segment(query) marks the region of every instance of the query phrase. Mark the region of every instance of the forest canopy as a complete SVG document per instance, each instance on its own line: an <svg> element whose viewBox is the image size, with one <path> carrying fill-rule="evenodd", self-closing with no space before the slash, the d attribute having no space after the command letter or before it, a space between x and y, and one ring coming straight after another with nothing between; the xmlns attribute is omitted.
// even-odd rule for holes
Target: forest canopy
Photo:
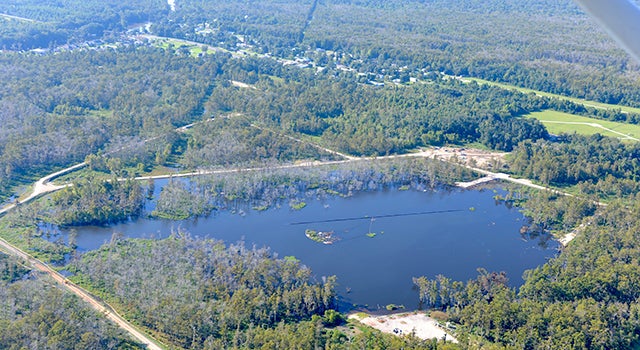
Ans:
<svg viewBox="0 0 640 350"><path fill-rule="evenodd" d="M274 259L270 250L246 247L243 243L227 246L217 241L174 237L162 240L125 240L114 242L97 251L88 253L73 265L76 280L89 284L98 292L118 305L137 322L154 331L170 342L184 348L212 348L212 344L219 344L220 348L230 348L236 337L254 328L275 327L282 322L289 323L309 319L314 315L323 316L327 310L336 309L335 290L335 277L328 276L321 281L313 281L310 270L292 258Z"/></svg>
<svg viewBox="0 0 640 350"><path fill-rule="evenodd" d="M134 342L127 337L124 332L113 325L75 296L51 284L47 278L25 267L17 260L0 252L0 314L0 348L13 350L28 348L51 349L143 349L142 345Z"/></svg>
<svg viewBox="0 0 640 350"><path fill-rule="evenodd" d="M107 224L143 214L145 190L134 177L214 169L262 168L260 172L202 177L190 183L171 181L160 193L154 216L175 219L204 215L232 198L262 209L305 193L320 196L402 185L426 190L474 176L459 164L430 161L375 163L309 171L281 171L274 168L347 158L404 154L421 148L446 146L473 147L512 153L492 169L571 193L518 193L495 199L518 205L531 217L527 228L575 234L576 238L554 258L525 274L525 284L518 289L508 287L504 273L481 270L473 281L452 281L445 276L415 276L422 303L456 326L461 347L518 348L637 348L640 320L638 259L640 152L637 142L600 136L550 135L541 122L525 116L532 112L552 110L635 124L640 122L638 110L624 111L619 106L640 107L639 67L570 0L538 0L523 2L500 0L306 0L220 1L178 0L173 6L167 1L5 0L0 5L0 201L18 205L14 211L1 218L0 233L25 245L28 252L63 263L72 250L63 240L47 241L43 221L65 225ZM270 249L191 238L181 231L164 241L114 239L98 250L75 255L68 266L72 279L109 302L134 322L174 347L204 349L244 348L409 349L457 348L453 345L341 326L333 277L317 278L295 257L278 258ZM0 348L135 348L140 347L68 293L12 258L0 254ZM73 185L34 203L22 203L24 188L40 177L80 162L87 167L59 181L73 180ZM540 91L523 93L495 82Z"/></svg>

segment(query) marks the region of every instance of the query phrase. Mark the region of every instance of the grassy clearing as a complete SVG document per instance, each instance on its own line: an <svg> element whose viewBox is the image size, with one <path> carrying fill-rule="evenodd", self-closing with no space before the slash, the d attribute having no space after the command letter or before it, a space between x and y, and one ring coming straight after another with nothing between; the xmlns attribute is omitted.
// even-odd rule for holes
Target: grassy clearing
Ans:
<svg viewBox="0 0 640 350"><path fill-rule="evenodd" d="M113 113L113 111L105 109L102 109L98 110L91 110L87 111L87 113L90 117L91 116L101 119L107 119L112 117Z"/></svg>
<svg viewBox="0 0 640 350"><path fill-rule="evenodd" d="M184 49L188 50L192 57L196 57L207 54L213 54L217 52L224 52L229 53L233 55L235 53L223 48L222 48L185 40L173 38L150 36L150 35L145 37L154 43L155 46L167 50L170 46L177 50Z"/></svg>
<svg viewBox="0 0 640 350"><path fill-rule="evenodd" d="M539 96L554 98L569 101L589 107L604 109L619 109L624 112L640 114L640 108L629 107L625 106L608 104L592 101L591 101L549 93L531 89L523 88L507 84L494 82L478 78L464 77L462 81L474 81L480 84L486 84L500 87L509 90L516 90L525 93L533 93Z"/></svg>
<svg viewBox="0 0 640 350"><path fill-rule="evenodd" d="M205 52L202 48L207 45L201 45L177 39L169 38L163 38L159 39L154 39L155 45L165 50L172 46L175 49L179 49L183 48L187 49L192 57L197 57ZM212 49L207 51L206 53L213 53L216 51Z"/></svg>
<svg viewBox="0 0 640 350"><path fill-rule="evenodd" d="M525 116L526 117L538 119L547 127L548 131L553 134L568 133L574 133L586 135L590 135L598 133L605 136L614 137L629 140L638 141L640 138L640 125L637 125L608 121L549 110L544 111L531 113Z"/></svg>

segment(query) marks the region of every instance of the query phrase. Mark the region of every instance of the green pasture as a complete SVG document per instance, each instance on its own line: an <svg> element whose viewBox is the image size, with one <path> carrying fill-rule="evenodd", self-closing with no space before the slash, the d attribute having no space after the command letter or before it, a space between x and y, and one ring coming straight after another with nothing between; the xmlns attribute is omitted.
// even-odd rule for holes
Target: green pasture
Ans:
<svg viewBox="0 0 640 350"><path fill-rule="evenodd" d="M170 38L152 38L156 46L164 49L168 49L171 45L175 49L185 48L189 50L191 56L197 57L201 54L211 54L217 51L226 51L219 48L213 48L207 45L203 45L182 40L178 39ZM202 49L206 46L208 47L207 52Z"/></svg>
<svg viewBox="0 0 640 350"><path fill-rule="evenodd" d="M599 134L606 136L635 141L639 141L640 137L640 125L636 125L616 122L603 120L581 116L549 110L531 113L525 116L526 117L537 119L542 122L551 134L558 134L565 133L569 134L574 133L586 135Z"/></svg>

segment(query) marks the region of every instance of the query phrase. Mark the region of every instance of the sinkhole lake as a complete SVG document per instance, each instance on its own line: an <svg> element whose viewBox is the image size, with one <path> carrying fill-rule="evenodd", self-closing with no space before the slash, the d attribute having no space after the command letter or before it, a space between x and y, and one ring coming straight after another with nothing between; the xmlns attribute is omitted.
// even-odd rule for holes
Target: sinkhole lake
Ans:
<svg viewBox="0 0 640 350"><path fill-rule="evenodd" d="M389 190L359 193L349 198L309 199L306 207L300 210L292 210L286 204L281 207L258 212L241 206L235 211L218 211L207 217L181 221L158 220L142 218L130 222L104 227L76 227L79 251L93 250L110 240L113 233L118 232L126 237L163 238L180 229L189 232L192 237L204 237L218 239L230 243L242 240L248 245L267 246L280 257L293 256L311 268L318 281L324 276L336 275L342 308L366 308L372 311L385 308L387 304L403 305L408 309L417 309L419 305L418 291L412 285L412 277L444 275L454 280L467 280L477 277L477 268L507 272L512 287L521 285L523 271L542 264L557 253L558 244L547 236L530 237L520 234L521 227L526 224L526 218L516 210L494 202L494 190L459 190L429 192ZM304 234L307 229L332 233L337 240L332 245L314 242ZM68 236L68 231L63 229L62 234Z"/></svg>

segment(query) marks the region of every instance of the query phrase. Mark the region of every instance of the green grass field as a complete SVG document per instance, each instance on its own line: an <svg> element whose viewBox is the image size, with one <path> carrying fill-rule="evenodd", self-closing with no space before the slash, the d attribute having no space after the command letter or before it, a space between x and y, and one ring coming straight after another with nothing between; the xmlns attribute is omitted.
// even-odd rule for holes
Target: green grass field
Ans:
<svg viewBox="0 0 640 350"><path fill-rule="evenodd" d="M640 141L640 125L627 124L591 118L550 110L531 113L525 116L526 117L538 119L542 122L551 134L569 133L574 133L586 135L590 135L598 133L605 136L614 137L625 140Z"/></svg>
<svg viewBox="0 0 640 350"><path fill-rule="evenodd" d="M210 46L206 45L173 38L169 38L155 37L149 36L148 39L153 41L156 46L164 49L168 49L170 45L177 49L184 48L188 49L192 57L197 57L201 54L211 54L222 51L227 52L227 50L220 48L214 48ZM207 51L203 50L205 46L207 47Z"/></svg>
<svg viewBox="0 0 640 350"><path fill-rule="evenodd" d="M543 96L557 99L570 101L575 103L585 105L583 106L603 109L619 109L624 112L640 114L640 108L629 107L625 106L608 104L585 100L577 98L568 97L560 95L524 88L502 83L498 83L478 78L464 77L462 81L474 81L480 84L486 84L500 87L509 90L516 90L525 93L534 93L539 96Z"/></svg>

